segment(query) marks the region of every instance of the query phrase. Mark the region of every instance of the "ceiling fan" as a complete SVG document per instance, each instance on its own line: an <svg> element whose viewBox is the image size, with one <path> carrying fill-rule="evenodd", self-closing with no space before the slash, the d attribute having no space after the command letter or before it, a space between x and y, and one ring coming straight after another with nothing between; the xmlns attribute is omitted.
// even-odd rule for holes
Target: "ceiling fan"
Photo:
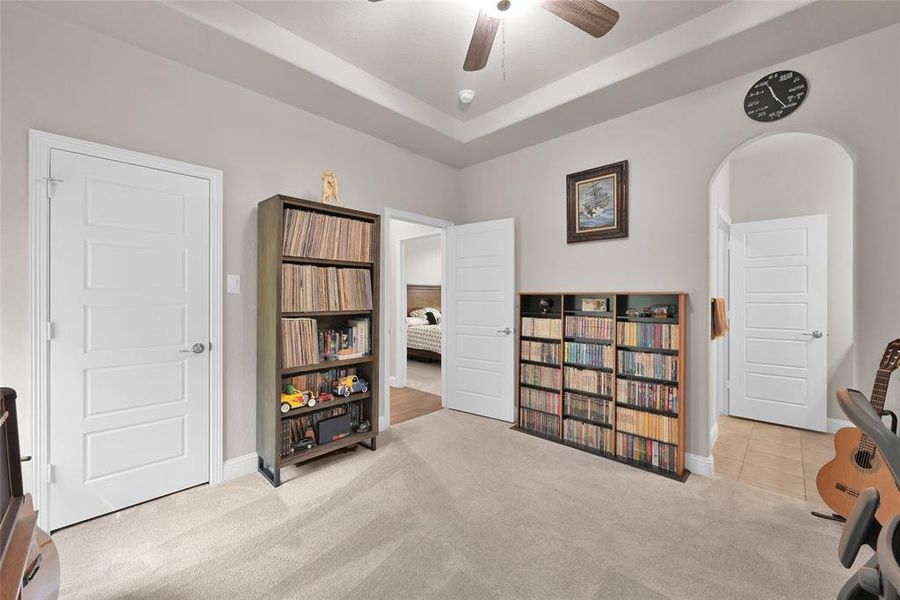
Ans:
<svg viewBox="0 0 900 600"><path fill-rule="evenodd" d="M596 38L601 37L610 31L619 19L619 12L596 0L539 0L543 8ZM496 34L503 19L481 9L478 16L463 67L465 71L478 71L486 66ZM501 15L510 9L514 0L499 0L496 5L496 12ZM369 0L375 2L381 0Z"/></svg>

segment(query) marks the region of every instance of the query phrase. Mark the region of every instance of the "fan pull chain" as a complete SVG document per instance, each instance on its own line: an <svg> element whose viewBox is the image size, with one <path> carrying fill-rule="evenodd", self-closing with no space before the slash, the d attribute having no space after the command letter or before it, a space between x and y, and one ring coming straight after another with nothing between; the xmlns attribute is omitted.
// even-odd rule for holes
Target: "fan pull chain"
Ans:
<svg viewBox="0 0 900 600"><path fill-rule="evenodd" d="M502 80L506 82L505 54L506 46L506 40L505 33L506 27L505 23L506 21L505 19L501 21L501 42L502 46L501 51L501 64Z"/></svg>

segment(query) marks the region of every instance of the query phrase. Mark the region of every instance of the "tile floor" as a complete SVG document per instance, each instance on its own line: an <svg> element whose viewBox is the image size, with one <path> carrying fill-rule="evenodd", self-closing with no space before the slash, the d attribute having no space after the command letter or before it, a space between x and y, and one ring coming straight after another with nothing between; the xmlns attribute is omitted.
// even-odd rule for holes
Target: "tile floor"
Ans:
<svg viewBox="0 0 900 600"><path fill-rule="evenodd" d="M785 495L804 499L823 505L816 489L815 479L819 469L834 456L833 434L808 431L721 415L718 420L719 436L713 450L717 476L733 479Z"/></svg>

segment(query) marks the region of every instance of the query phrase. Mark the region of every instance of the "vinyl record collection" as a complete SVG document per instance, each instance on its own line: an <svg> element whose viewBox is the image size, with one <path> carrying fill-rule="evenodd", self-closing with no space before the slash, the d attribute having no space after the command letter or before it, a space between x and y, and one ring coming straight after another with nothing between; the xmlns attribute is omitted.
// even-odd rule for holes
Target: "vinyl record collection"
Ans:
<svg viewBox="0 0 900 600"><path fill-rule="evenodd" d="M569 389L608 396L612 394L613 377L611 373L600 372L572 367L565 367L565 387Z"/></svg>
<svg viewBox="0 0 900 600"><path fill-rule="evenodd" d="M560 398L559 394L542 390L522 387L520 390L520 405L535 410L556 415L560 414Z"/></svg>
<svg viewBox="0 0 900 600"><path fill-rule="evenodd" d="M524 408L520 408L519 413L519 427L539 433L546 436L555 437L559 437L560 430L559 423L559 417L555 415L550 415L545 413Z"/></svg>
<svg viewBox="0 0 900 600"><path fill-rule="evenodd" d="M523 340L521 343L521 359L552 364L559 364L559 343L549 343Z"/></svg>
<svg viewBox="0 0 900 600"><path fill-rule="evenodd" d="M674 386L647 382L619 379L616 384L616 394L618 403L642 408L646 408L678 414L679 410L678 393L678 388Z"/></svg>
<svg viewBox="0 0 900 600"><path fill-rule="evenodd" d="M666 324L634 322L618 322L618 344L628 346L677 350L679 346L679 326L675 324Z"/></svg>
<svg viewBox="0 0 900 600"><path fill-rule="evenodd" d="M586 366L604 368L611 368L613 360L613 351L612 346L603 344L596 344L577 342L565 342L565 363L573 363Z"/></svg>
<svg viewBox="0 0 900 600"><path fill-rule="evenodd" d="M347 327L340 329L331 329L320 332L318 338L318 351L325 360L353 358L371 353L370 336L370 321L366 318L350 319Z"/></svg>
<svg viewBox="0 0 900 600"><path fill-rule="evenodd" d="M581 316L566 316L566 337L588 338L600 340L611 340L613 336L612 319L608 318Z"/></svg>
<svg viewBox="0 0 900 600"><path fill-rule="evenodd" d="M679 439L679 426L678 419L626 408L620 406L616 412L617 428L621 432L634 434L660 441L670 443L677 443Z"/></svg>
<svg viewBox="0 0 900 600"><path fill-rule="evenodd" d="M287 312L302 312L368 310L372 309L372 291L371 272L367 269L320 267L305 265L283 264L282 269L282 311Z"/></svg>
<svg viewBox="0 0 900 600"><path fill-rule="evenodd" d="M520 364L520 379L521 383L529 385L535 385L547 388L559 389L560 383L560 370L556 368L527 364Z"/></svg>
<svg viewBox="0 0 900 600"><path fill-rule="evenodd" d="M317 342L317 320L306 318L282 318L282 368L289 368L320 363L319 349Z"/></svg>
<svg viewBox="0 0 900 600"><path fill-rule="evenodd" d="M522 335L528 337L535 337L553 339L559 339L561 336L561 320L558 318L546 318L522 317Z"/></svg>
<svg viewBox="0 0 900 600"><path fill-rule="evenodd" d="M311 436L318 445L319 440L315 439L316 424L324 420L351 413L353 422L358 423L360 419L360 402L353 402L325 410L322 410L293 418L281 419L281 453L283 457L294 452L293 444L306 436L311 429Z"/></svg>
<svg viewBox="0 0 900 600"><path fill-rule="evenodd" d="M334 382L342 378L359 374L356 368L334 368L326 371L319 371L301 375L295 376L289 379L290 383L298 390L305 391L310 391L317 395L320 392L331 392L332 386Z"/></svg>
<svg viewBox="0 0 900 600"><path fill-rule="evenodd" d="M612 432L610 429L573 419L563 419L564 436L564 440L577 445L609 453L613 452Z"/></svg>
<svg viewBox="0 0 900 600"><path fill-rule="evenodd" d="M303 257L365 262L372 261L373 231L371 222L324 214L317 212L286 209L284 213L284 228L283 255L291 257Z"/></svg>
<svg viewBox="0 0 900 600"><path fill-rule="evenodd" d="M678 356L619 350L618 355L619 373L629 375L634 375L676 383L678 375Z"/></svg>
<svg viewBox="0 0 900 600"><path fill-rule="evenodd" d="M601 399L570 392L565 392L564 397L564 415L576 417L610 425L612 424L613 412L613 407L611 401Z"/></svg>
<svg viewBox="0 0 900 600"><path fill-rule="evenodd" d="M636 461L651 465L666 471L677 471L677 446L637 437L626 433L617 432L616 437L616 453L620 456Z"/></svg>

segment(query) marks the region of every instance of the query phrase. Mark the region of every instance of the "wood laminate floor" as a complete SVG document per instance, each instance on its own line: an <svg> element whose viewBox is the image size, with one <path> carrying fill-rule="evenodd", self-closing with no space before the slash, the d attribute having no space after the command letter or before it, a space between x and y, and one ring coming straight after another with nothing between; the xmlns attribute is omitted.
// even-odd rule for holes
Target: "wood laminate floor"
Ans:
<svg viewBox="0 0 900 600"><path fill-rule="evenodd" d="M441 409L441 397L430 393L408 387L404 388L392 388L390 389L391 397L391 425L393 425L419 417Z"/></svg>
<svg viewBox="0 0 900 600"><path fill-rule="evenodd" d="M719 415L719 437L713 449L716 475L782 494L823 504L816 488L815 479L820 468L834 456L833 434L814 432L733 417Z"/></svg>

